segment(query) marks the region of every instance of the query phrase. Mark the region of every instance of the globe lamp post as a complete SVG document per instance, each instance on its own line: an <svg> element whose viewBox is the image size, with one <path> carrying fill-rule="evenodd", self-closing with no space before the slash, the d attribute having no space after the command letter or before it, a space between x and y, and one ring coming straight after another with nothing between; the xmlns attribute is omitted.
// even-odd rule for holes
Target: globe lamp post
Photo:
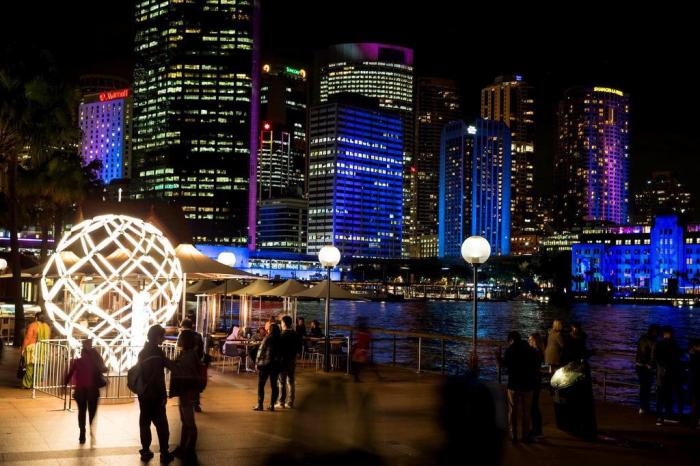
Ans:
<svg viewBox="0 0 700 466"><path fill-rule="evenodd" d="M461 247L461 254L464 260L473 266L473 295L472 318L473 322L472 337L472 353L470 361L470 368L474 373L478 372L477 333L477 299L478 268L488 260L491 252L491 248L489 242L484 238L480 236L471 236L464 241Z"/></svg>
<svg viewBox="0 0 700 466"><path fill-rule="evenodd" d="M341 256L340 252L335 246L329 245L321 248L318 255L320 264L327 270L327 293L325 305L324 322L325 336L324 349L324 371L329 373L330 369L330 310L331 288L331 271L340 261Z"/></svg>

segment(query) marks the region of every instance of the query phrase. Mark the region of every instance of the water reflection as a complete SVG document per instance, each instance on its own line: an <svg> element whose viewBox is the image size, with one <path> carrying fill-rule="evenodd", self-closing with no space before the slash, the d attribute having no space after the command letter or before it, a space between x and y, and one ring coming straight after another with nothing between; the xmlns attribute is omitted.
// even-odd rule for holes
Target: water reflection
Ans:
<svg viewBox="0 0 700 466"><path fill-rule="evenodd" d="M619 373L613 379L628 382L635 382L634 367L634 354L637 340L650 324L671 325L682 348L686 348L688 337L700 337L699 311L662 306L622 305L597 305L577 304L565 309L532 302L479 302L479 321L478 336L483 339L504 341L508 331L517 330L524 334L535 332L545 332L555 317L569 323L579 321L588 334L589 346L595 352L590 361L594 369L605 369ZM357 316L367 317L371 327L414 332L427 332L469 337L471 333L471 302L363 302L333 301L331 323L351 326ZM449 373L462 373L466 359L465 345L451 343L446 346ZM416 341L398 341L397 346L397 358L400 363L411 364L416 360ZM298 313L308 319L321 319L323 314L323 304L319 302L299 302ZM393 349L391 340L375 342L375 357L378 362L391 362ZM422 343L430 354L426 355L425 366L440 367L440 346L438 341ZM617 394L613 388L612 395Z"/></svg>

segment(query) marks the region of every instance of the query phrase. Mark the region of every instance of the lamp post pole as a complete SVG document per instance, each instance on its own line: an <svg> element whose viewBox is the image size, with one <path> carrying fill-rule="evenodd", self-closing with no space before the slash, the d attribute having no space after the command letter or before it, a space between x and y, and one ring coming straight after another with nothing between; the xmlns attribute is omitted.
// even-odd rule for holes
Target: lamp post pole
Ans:
<svg viewBox="0 0 700 466"><path fill-rule="evenodd" d="M478 264L474 263L473 266L473 295L472 318L473 322L472 337L472 352L470 364L470 368L474 373L478 372L477 336L477 321L478 317L477 306L478 297L477 299L478 273Z"/></svg>
<svg viewBox="0 0 700 466"><path fill-rule="evenodd" d="M326 267L327 271L327 293L325 303L324 328L325 330L324 353L324 372L330 372L330 310L331 288L331 267Z"/></svg>
<svg viewBox="0 0 700 466"><path fill-rule="evenodd" d="M478 319L477 305L478 301L478 267L486 262L490 256L491 250L490 245L486 239L480 236L471 236L464 241L461 247L461 254L464 260L473 266L473 294L472 317L473 324L472 335L472 349L471 356L469 360L469 368L473 373L477 373L479 364L478 357L478 337L477 333L478 327L477 323Z"/></svg>
<svg viewBox="0 0 700 466"><path fill-rule="evenodd" d="M341 255L339 250L335 246L329 245L321 248L319 252L319 261L323 267L327 270L327 289L325 306L324 321L325 336L324 341L324 361L323 368L325 372L330 372L330 310L331 288L331 271L340 261Z"/></svg>

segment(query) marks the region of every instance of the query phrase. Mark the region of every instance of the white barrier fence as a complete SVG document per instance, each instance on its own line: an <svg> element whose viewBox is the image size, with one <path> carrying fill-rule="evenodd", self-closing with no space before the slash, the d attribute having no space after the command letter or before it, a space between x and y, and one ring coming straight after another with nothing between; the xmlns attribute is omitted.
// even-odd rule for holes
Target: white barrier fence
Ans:
<svg viewBox="0 0 700 466"><path fill-rule="evenodd" d="M72 387L69 380L66 385L65 379L73 359L80 357L81 349L69 345L67 340L52 339L37 342L33 379L33 397L36 398L36 393L40 392L63 400L64 409L71 409L72 399ZM117 349L133 356L125 359L125 362L105 375L108 384L100 390L100 399L105 400L126 400L136 396L126 387L126 373L135 364L138 353L142 348L129 346L111 346L112 350ZM165 342L161 347L168 359L175 359L179 351L174 342ZM166 371L166 387L169 386L170 371Z"/></svg>

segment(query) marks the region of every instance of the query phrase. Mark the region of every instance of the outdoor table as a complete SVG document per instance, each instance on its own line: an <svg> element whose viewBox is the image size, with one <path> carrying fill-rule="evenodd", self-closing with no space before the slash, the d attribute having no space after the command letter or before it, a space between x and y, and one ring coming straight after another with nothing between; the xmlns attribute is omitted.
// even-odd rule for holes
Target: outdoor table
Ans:
<svg viewBox="0 0 700 466"><path fill-rule="evenodd" d="M250 369L250 364L249 349L254 347L258 347L262 342L258 340L234 339L236 340L227 340L226 343L230 343L237 347L243 347L245 355L245 372L254 372L254 367Z"/></svg>

